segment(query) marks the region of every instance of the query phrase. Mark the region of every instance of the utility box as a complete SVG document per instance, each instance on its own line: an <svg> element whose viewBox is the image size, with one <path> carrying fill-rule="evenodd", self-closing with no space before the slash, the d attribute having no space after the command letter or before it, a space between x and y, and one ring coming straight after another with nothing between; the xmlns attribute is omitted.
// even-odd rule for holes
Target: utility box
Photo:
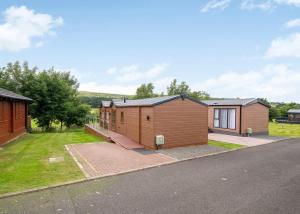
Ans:
<svg viewBox="0 0 300 214"><path fill-rule="evenodd" d="M165 142L164 137L163 135L157 135L156 138L156 144L157 146L164 145Z"/></svg>
<svg viewBox="0 0 300 214"><path fill-rule="evenodd" d="M253 129L251 128L247 128L247 132L248 136L252 135L253 133Z"/></svg>

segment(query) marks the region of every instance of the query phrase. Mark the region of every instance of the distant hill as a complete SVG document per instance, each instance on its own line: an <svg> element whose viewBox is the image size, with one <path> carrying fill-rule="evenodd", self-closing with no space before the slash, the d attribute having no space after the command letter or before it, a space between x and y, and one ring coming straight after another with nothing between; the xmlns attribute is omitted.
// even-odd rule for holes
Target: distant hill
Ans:
<svg viewBox="0 0 300 214"><path fill-rule="evenodd" d="M127 98L131 98L134 96L132 95L125 95L117 94L103 93L93 92L83 91L79 91L79 96L82 97L97 97L110 99L113 98L117 99L126 97Z"/></svg>
<svg viewBox="0 0 300 214"><path fill-rule="evenodd" d="M79 99L81 102L82 103L89 105L93 108L95 108L99 107L102 100L120 99L122 99L125 97L131 99L129 98L133 98L133 95L125 95L117 94L103 93L93 92L83 91L79 91Z"/></svg>

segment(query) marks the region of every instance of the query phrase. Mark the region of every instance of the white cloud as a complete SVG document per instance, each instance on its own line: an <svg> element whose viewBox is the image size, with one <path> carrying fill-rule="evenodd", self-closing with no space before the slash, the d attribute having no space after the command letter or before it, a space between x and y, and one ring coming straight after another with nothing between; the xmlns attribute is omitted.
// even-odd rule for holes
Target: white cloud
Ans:
<svg viewBox="0 0 300 214"><path fill-rule="evenodd" d="M141 84L136 83L132 84L117 84L119 83L111 84L102 84L97 82L91 81L92 82L88 82L82 83L80 85L79 90L84 91L98 92L109 93L121 94L130 95L134 95L136 92L136 90ZM154 87L155 85L154 91L157 93L166 92L167 87L171 82L174 78L172 77L165 77L153 81Z"/></svg>
<svg viewBox="0 0 300 214"><path fill-rule="evenodd" d="M274 0L275 2L279 4L283 4L293 6L300 7L300 0Z"/></svg>
<svg viewBox="0 0 300 214"><path fill-rule="evenodd" d="M41 47L45 44L44 43L43 41L40 41L36 43L35 46L37 48Z"/></svg>
<svg viewBox="0 0 300 214"><path fill-rule="evenodd" d="M245 73L233 72L228 72L221 75L217 77L209 79L193 88L199 90L205 90L209 92L213 97L238 97L242 98L249 97L260 97L267 98L272 101L300 101L299 90L300 92L300 70L294 70L285 65L268 65L261 69L262 70L243 72Z"/></svg>
<svg viewBox="0 0 300 214"><path fill-rule="evenodd" d="M228 7L231 1L232 0L212 0L210 1L205 5L201 8L201 12L206 13L204 12L208 12L212 10L218 9L223 10L227 7Z"/></svg>
<svg viewBox="0 0 300 214"><path fill-rule="evenodd" d="M240 3L240 8L243 10L253 10L257 9L265 11L268 11L274 9L280 5L283 5L300 7L300 0L241 0ZM201 8L201 12L208 12L212 10L217 9L223 10L228 7L231 2L231 0L210 0Z"/></svg>
<svg viewBox="0 0 300 214"><path fill-rule="evenodd" d="M259 9L265 11L272 9L275 7L274 1L270 0L265 1L257 3L256 1L252 0L242 0L241 3L241 9L244 10L250 10Z"/></svg>
<svg viewBox="0 0 300 214"><path fill-rule="evenodd" d="M300 33L296 33L283 38L279 38L275 39L271 42L271 46L269 48L266 53L266 57L268 58L283 57L300 57Z"/></svg>
<svg viewBox="0 0 300 214"><path fill-rule="evenodd" d="M145 80L152 79L157 77L168 68L169 65L165 63L161 63L163 64L157 64L146 70L141 69L140 66L134 64L127 66L119 67L121 68L116 67L112 67L108 69L105 73L109 75L114 75L116 80L119 82L131 82L141 80Z"/></svg>
<svg viewBox="0 0 300 214"><path fill-rule="evenodd" d="M33 10L29 10L24 6L18 7L12 6L3 12L4 19L4 23L0 25L0 50L15 51L19 51L23 49L31 47L33 37L34 38L41 38L47 35L55 35L54 28L63 25L63 20L61 17L55 18L48 14L37 13Z"/></svg>
<svg viewBox="0 0 300 214"><path fill-rule="evenodd" d="M300 25L300 19L292 19L294 20L289 20L285 25L285 27L289 29L290 28L299 27Z"/></svg>
<svg viewBox="0 0 300 214"><path fill-rule="evenodd" d="M112 67L105 71L106 74L111 75L115 74L117 71L117 67Z"/></svg>
<svg viewBox="0 0 300 214"><path fill-rule="evenodd" d="M154 91L158 93L164 92L164 94L167 90L166 91L167 87L168 86L169 86L171 82L176 78L174 77L169 76L167 77L161 78L157 80L156 79L153 83L155 87L154 90Z"/></svg>

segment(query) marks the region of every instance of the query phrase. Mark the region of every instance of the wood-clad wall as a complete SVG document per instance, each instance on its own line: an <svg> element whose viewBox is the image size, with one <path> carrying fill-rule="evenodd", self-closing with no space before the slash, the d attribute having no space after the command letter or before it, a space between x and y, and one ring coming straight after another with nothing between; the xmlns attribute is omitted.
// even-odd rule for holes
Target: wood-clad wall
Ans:
<svg viewBox="0 0 300 214"><path fill-rule="evenodd" d="M208 110L207 106L199 104L188 99L177 99L154 107L154 135L164 135L165 139L165 144L162 148L168 148L180 146L193 145L207 144L208 140Z"/></svg>
<svg viewBox="0 0 300 214"><path fill-rule="evenodd" d="M0 145L5 143L9 141L26 132L26 122L27 112L26 103L22 101L5 100L3 99L1 100L0 101Z"/></svg>
<svg viewBox="0 0 300 214"><path fill-rule="evenodd" d="M242 112L242 134L246 134L247 132L247 128L252 128L254 133L261 134L268 134L269 113L269 108L261 104L257 103L251 105L243 107Z"/></svg>

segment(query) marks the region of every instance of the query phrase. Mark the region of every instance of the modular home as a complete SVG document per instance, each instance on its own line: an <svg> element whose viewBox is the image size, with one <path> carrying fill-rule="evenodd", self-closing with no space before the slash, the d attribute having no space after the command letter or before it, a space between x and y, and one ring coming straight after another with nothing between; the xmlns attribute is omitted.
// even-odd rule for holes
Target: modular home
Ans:
<svg viewBox="0 0 300 214"><path fill-rule="evenodd" d="M28 119L28 103L31 99L4 89L0 88L0 145L8 142L12 140L25 133L28 127L29 122Z"/></svg>
<svg viewBox="0 0 300 214"><path fill-rule="evenodd" d="M208 127L210 132L215 132L229 134L237 135L260 134L268 134L269 110L269 106L265 103L259 99L251 98L246 99L230 99L210 100L202 101L209 106L208 109Z"/></svg>
<svg viewBox="0 0 300 214"><path fill-rule="evenodd" d="M156 149L156 136L164 136L164 144L160 147L167 148L181 146L207 144L208 140L208 131L207 127L208 119L208 108L206 104L185 95L175 95L173 96L167 96L152 98L132 100L127 99L107 101L103 101L100 107L100 126L125 136L149 149Z"/></svg>
<svg viewBox="0 0 300 214"><path fill-rule="evenodd" d="M288 113L288 120L292 122L300 122L300 109L289 109L287 113Z"/></svg>

